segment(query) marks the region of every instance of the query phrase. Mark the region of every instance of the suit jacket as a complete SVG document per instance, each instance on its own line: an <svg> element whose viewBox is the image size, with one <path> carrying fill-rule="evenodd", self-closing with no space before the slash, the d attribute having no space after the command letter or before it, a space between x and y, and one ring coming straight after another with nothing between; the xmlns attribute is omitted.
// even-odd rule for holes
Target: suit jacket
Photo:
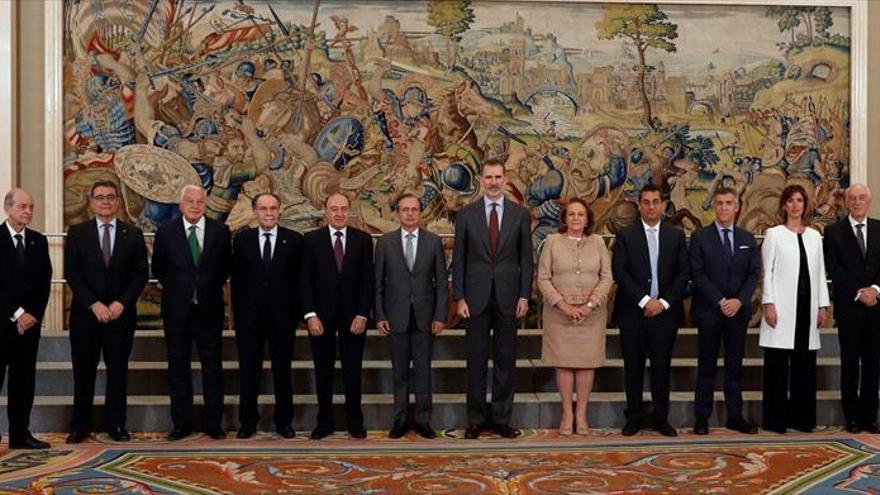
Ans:
<svg viewBox="0 0 880 495"><path fill-rule="evenodd" d="M647 240L642 221L638 219L619 233L615 241L612 263L613 278L619 284L614 310L618 324L622 327L637 327L645 320L644 310L637 305L650 291L652 277L649 256ZM671 307L653 318L658 324L674 326L680 325L683 317L683 301L686 291L689 274L685 236L681 230L661 221L658 234L659 247L658 268L658 299L664 299Z"/></svg>
<svg viewBox="0 0 880 495"><path fill-rule="evenodd" d="M234 320L237 329L249 328L259 323L264 315L275 328L294 331L302 315L299 309L297 286L303 238L298 232L278 226L277 235L269 272L265 270L258 236L259 228L246 229L235 236L233 244L232 294Z"/></svg>
<svg viewBox="0 0 880 495"><path fill-rule="evenodd" d="M845 324L851 321L859 322L865 318L877 318L880 304L870 308L855 300L857 291L861 288L876 285L880 286L880 221L868 217L866 224L867 255L863 257L848 217L825 228L824 251L826 270L832 282L832 288L835 319Z"/></svg>
<svg viewBox="0 0 880 495"><path fill-rule="evenodd" d="M200 261L197 266L192 259L182 218L175 218L160 225L156 232L152 260L152 271L162 285L161 314L165 325L171 327L180 327L184 325L187 311L196 291L201 314L210 320L210 324L222 326L224 314L223 288L229 274L231 257L230 231L226 225L206 217L204 237Z"/></svg>
<svg viewBox="0 0 880 495"><path fill-rule="evenodd" d="M405 260L400 228L381 236L377 243L375 254L375 320L388 320L393 333L406 333L409 325L411 306L415 313L415 321L419 331L430 332L431 320L445 322L448 309L448 292L447 283L448 277L441 239L436 235L424 229L419 229L415 260L412 272L408 269Z"/></svg>
<svg viewBox="0 0 880 495"><path fill-rule="evenodd" d="M690 257L691 277L695 285L692 306L692 314L697 323L710 325L726 317L721 313L718 303L722 298L738 298L742 303L742 307L734 319L747 321L751 315L751 299L755 290L760 270L760 259L754 235L737 227L732 228L733 258L728 262L715 222L693 234L690 241Z"/></svg>
<svg viewBox="0 0 880 495"><path fill-rule="evenodd" d="M328 226L311 231L304 236L302 260L300 267L300 294L302 305L301 309L304 314L315 312L325 326L334 322L347 328L353 318L358 315L370 318L373 296L373 246L371 237L367 233L349 226L346 231L345 255L341 274L337 269Z"/></svg>
<svg viewBox="0 0 880 495"><path fill-rule="evenodd" d="M145 243L143 233L138 227L117 219L115 239L110 266L106 266L103 259L99 239L97 222L94 218L69 227L64 252L64 267L66 280L73 292L73 297L70 314L70 328L92 327L100 325L89 306L99 301L107 305L117 300L124 305L124 310L117 322L133 328L137 319L137 300L148 280L148 269Z"/></svg>
<svg viewBox="0 0 880 495"><path fill-rule="evenodd" d="M8 323L19 306L38 320L42 320L49 297L52 272L52 267L48 252L48 245L45 235L25 227L25 258L23 266L20 262L14 241L5 225L0 228L0 320Z"/></svg>
<svg viewBox="0 0 880 495"><path fill-rule="evenodd" d="M490 252L488 228L483 196L464 207L456 214L454 251L452 268L455 299L465 299L472 315L482 313L488 304L493 284L498 305L504 314L514 315L519 298L530 299L533 276L533 257L530 227L530 214L525 208L504 197L497 252L494 261Z"/></svg>

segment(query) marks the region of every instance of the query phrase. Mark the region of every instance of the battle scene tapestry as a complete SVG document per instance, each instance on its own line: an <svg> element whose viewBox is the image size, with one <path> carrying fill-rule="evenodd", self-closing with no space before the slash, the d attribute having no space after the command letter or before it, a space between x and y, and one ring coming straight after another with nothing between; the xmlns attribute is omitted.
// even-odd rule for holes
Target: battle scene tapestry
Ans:
<svg viewBox="0 0 880 495"><path fill-rule="evenodd" d="M481 163L494 158L506 162L507 197L531 209L534 246L559 227L560 201L576 196L586 199L594 212L597 232L611 234L637 217L636 194L645 183L659 184L667 200L667 220L690 232L712 220L711 191L722 185L736 188L743 201L737 224L758 234L777 221L778 193L791 182L805 186L812 200L811 223L820 228L840 217L850 164L850 9L818 6L765 6L536 2L277 0L64 0L64 225L88 218L88 189L95 180L108 177L122 183L124 216L148 231L178 215L178 191L183 184L202 184L208 191L208 216L227 223L234 232L252 223L250 199L269 190L282 200L282 225L304 232L321 225L323 200L337 190L351 199L354 225L376 234L396 228L392 200L404 191L421 197L427 229L451 234L457 209L480 196Z"/></svg>

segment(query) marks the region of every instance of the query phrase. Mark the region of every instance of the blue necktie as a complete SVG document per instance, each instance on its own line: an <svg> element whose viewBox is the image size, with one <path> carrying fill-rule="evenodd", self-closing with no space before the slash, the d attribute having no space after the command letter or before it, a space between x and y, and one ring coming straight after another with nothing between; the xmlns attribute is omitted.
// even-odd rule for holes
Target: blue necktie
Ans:
<svg viewBox="0 0 880 495"><path fill-rule="evenodd" d="M657 232L656 228L648 228L648 239L649 257L651 272L651 278L650 297L656 299L659 294L658 271L658 264L659 252L658 247Z"/></svg>
<svg viewBox="0 0 880 495"><path fill-rule="evenodd" d="M730 229L724 228L726 229L722 229L723 235L723 246L725 253L725 260L729 263L732 259L733 255L733 251L732 244L730 237Z"/></svg>

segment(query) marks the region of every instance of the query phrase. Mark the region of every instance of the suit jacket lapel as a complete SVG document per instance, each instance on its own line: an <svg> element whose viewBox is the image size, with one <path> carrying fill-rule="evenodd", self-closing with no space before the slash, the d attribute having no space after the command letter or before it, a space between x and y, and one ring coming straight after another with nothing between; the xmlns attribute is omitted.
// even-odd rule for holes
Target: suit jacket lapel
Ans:
<svg viewBox="0 0 880 495"><path fill-rule="evenodd" d="M880 241L880 223L875 220L868 218L866 222L867 236L866 243L867 241L867 250L866 259L871 260L876 254L877 249L879 249L878 244Z"/></svg>
<svg viewBox="0 0 880 495"><path fill-rule="evenodd" d="M92 218L88 225L86 232L89 237L88 241L86 244L87 248L90 252L90 256L95 260L97 266L107 268L104 263L102 250L98 235L99 231L96 218ZM116 245L118 246L119 237L117 232L117 241ZM117 220L117 230L119 229L119 223ZM111 254L111 263L113 258Z"/></svg>
<svg viewBox="0 0 880 495"><path fill-rule="evenodd" d="M425 234L425 230L421 229L420 230L417 247L416 248L416 254L415 261L413 266L412 273L416 273L419 267L424 263L424 259L430 256L429 248L428 243L428 238Z"/></svg>
<svg viewBox="0 0 880 495"><path fill-rule="evenodd" d="M634 238L637 244L635 247L638 252L642 253L642 261L647 268L649 274L650 272L650 257L647 239L647 234L641 221L642 220L637 220L635 227L635 234ZM658 235L658 243L659 241L659 233ZM658 266L659 264L659 257L658 259Z"/></svg>
<svg viewBox="0 0 880 495"><path fill-rule="evenodd" d="M840 221L840 230L848 250L853 254L851 255L863 258L858 242L848 217Z"/></svg>
<svg viewBox="0 0 880 495"><path fill-rule="evenodd" d="M177 238L178 247L176 251L186 258L188 265L194 268L196 267L192 258L192 254L190 250L188 239L188 233L184 227L182 217L175 222L173 229L175 233L173 237ZM204 248L202 250L204 254ZM206 235L205 239L207 239Z"/></svg>
<svg viewBox="0 0 880 495"><path fill-rule="evenodd" d="M485 203L485 197L481 196L475 203L475 212L478 216L478 223L481 227L481 231L485 234L479 236L486 252L491 256L491 251L489 243L488 230L488 222Z"/></svg>
<svg viewBox="0 0 880 495"><path fill-rule="evenodd" d="M514 210L512 207L513 203L506 198L502 198L503 210L504 212L502 216L500 228L498 246L497 248L499 253L501 252L506 240L509 236L512 229Z"/></svg>

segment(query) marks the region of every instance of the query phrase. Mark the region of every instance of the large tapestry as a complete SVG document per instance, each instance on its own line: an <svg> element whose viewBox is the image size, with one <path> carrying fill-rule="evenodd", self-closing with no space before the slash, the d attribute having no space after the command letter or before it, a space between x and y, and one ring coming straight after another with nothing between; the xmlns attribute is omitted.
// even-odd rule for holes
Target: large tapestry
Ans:
<svg viewBox="0 0 880 495"><path fill-rule="evenodd" d="M88 188L98 178L111 178L123 184L124 215L147 231L180 214L176 204L182 184L202 184L208 191L208 215L238 230L252 223L250 199L268 190L282 199L282 225L304 232L321 225L323 199L338 190L352 199L353 224L375 234L395 228L393 199L405 191L421 198L427 228L439 233L451 233L457 209L480 196L481 163L494 158L506 162L507 196L531 209L534 246L559 227L560 201L577 195L591 203L598 232L611 234L637 217L636 197L645 183L659 184L667 200L667 219L689 232L712 220L711 192L721 185L735 188L743 199L738 224L758 234L777 221L778 195L788 183L801 183L811 196L811 222L820 228L840 216L850 163L850 10L842 7L517 2L284 0L64 0L64 216L66 226L88 218Z"/></svg>

